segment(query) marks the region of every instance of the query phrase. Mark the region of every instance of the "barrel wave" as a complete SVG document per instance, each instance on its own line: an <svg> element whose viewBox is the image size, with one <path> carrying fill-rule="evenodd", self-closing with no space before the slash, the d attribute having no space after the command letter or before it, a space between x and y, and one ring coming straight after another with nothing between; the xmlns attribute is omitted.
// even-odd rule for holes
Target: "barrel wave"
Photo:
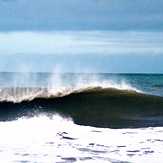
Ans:
<svg viewBox="0 0 163 163"><path fill-rule="evenodd" d="M113 88L92 87L84 89L69 91L63 93L59 93L54 95L47 94L47 89L32 88L28 88L28 91L34 89L38 93L41 89L41 94L39 93L32 98L28 98L18 102L6 100L1 100L0 105L0 121L7 121L14 120L23 116L27 117L31 117L36 116L41 114L45 114L50 117L57 113L66 118L71 118L77 124L82 125L86 125L98 127L121 128L126 128L148 127L163 126L163 97L158 96L150 95L132 90L121 90ZM25 89L24 87L20 89Z"/></svg>

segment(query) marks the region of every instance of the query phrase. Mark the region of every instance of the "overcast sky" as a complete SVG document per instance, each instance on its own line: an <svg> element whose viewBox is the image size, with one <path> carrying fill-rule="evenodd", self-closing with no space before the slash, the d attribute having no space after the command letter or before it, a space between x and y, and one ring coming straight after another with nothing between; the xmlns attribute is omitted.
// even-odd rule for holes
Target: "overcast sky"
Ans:
<svg viewBox="0 0 163 163"><path fill-rule="evenodd" d="M163 73L163 0L76 0L0 0L0 71L47 71L80 72L108 72L145 73Z"/></svg>

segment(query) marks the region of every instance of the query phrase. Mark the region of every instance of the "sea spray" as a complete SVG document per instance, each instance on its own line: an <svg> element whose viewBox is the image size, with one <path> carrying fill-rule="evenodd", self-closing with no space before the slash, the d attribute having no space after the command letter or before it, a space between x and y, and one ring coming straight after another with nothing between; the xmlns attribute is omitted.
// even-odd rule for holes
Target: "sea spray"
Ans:
<svg viewBox="0 0 163 163"><path fill-rule="evenodd" d="M92 88L100 87L103 88L112 88L120 90L129 90L133 91L140 92L139 90L131 86L124 80L123 79L117 82L116 80L106 79L101 78L101 77L96 74L66 74L54 73L50 74L44 73L46 74L38 73L15 73L17 74L12 74L12 76L10 80L8 79L7 83L5 86L1 85L0 97L0 101L10 101L17 102L26 101L24 100L30 101L36 98L41 98L41 97L45 98L52 97L62 97L70 94L74 92L78 92Z"/></svg>

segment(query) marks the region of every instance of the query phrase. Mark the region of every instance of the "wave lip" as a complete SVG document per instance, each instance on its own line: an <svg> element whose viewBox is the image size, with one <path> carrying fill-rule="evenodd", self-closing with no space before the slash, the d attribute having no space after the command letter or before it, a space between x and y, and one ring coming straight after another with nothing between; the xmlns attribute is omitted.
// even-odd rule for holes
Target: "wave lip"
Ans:
<svg viewBox="0 0 163 163"><path fill-rule="evenodd" d="M138 92L142 92L132 87L124 82L122 82L119 84L116 83L112 81L101 81L103 82L96 81L92 82L92 81L87 83L83 82L78 83L74 86L58 86L45 88L43 87L11 87L1 88L0 91L0 101L6 101L10 102L19 103L23 101L31 101L36 98L56 98L66 96L73 93L77 93L82 92L88 90L92 90L96 88L104 89L107 88L111 88L119 90L128 90Z"/></svg>

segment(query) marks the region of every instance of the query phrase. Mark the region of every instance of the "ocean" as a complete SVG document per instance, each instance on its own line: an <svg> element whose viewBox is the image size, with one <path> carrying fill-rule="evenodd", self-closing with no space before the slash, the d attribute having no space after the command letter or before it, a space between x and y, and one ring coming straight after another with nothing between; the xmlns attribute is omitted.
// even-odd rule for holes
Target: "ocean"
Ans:
<svg viewBox="0 0 163 163"><path fill-rule="evenodd" d="M152 163L154 162L161 163L163 159L163 74L127 74L89 73L24 73L2 72L0 74L0 162L7 163L13 162L20 163L36 162L39 163L47 163L96 162L107 162L114 163L125 162L141 163L145 162Z"/></svg>

